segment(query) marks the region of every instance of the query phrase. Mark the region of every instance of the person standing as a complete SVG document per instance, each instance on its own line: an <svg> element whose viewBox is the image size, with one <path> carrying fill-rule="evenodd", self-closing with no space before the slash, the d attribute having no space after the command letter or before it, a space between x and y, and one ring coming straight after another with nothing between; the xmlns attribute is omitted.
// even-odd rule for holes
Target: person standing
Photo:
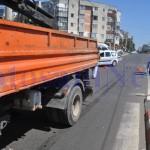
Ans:
<svg viewBox="0 0 150 150"><path fill-rule="evenodd" d="M150 75L150 61L148 61L147 66L147 74Z"/></svg>

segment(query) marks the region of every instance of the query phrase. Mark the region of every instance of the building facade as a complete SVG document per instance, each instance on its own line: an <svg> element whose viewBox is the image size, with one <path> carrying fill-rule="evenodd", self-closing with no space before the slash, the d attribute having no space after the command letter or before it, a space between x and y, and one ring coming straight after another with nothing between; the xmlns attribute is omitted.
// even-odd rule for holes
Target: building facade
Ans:
<svg viewBox="0 0 150 150"><path fill-rule="evenodd" d="M57 20L58 24L58 29L62 31L65 31L69 33L76 34L78 35L78 20L79 12L78 14L79 8L80 0L52 0L53 5L55 12L55 16Z"/></svg>
<svg viewBox="0 0 150 150"><path fill-rule="evenodd" d="M98 42L103 43L107 43L112 49L117 48L119 48L119 41L121 37L120 28L121 16L121 12L114 7L104 4L93 2L83 0L79 0L73 1L75 0L53 0L54 6L56 6L56 16L58 23L59 28L60 30L86 37L94 38L98 40Z"/></svg>

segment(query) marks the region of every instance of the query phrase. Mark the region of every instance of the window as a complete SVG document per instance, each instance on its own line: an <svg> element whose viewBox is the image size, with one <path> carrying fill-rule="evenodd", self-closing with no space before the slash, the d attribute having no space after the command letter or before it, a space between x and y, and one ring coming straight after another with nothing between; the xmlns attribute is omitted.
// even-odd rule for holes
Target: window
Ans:
<svg viewBox="0 0 150 150"><path fill-rule="evenodd" d="M93 11L98 11L98 7L93 7Z"/></svg>
<svg viewBox="0 0 150 150"><path fill-rule="evenodd" d="M67 23L65 22L58 22L58 26L64 26L62 27L67 26Z"/></svg>
<svg viewBox="0 0 150 150"><path fill-rule="evenodd" d="M71 24L72 28L74 25L72 22Z"/></svg>
<svg viewBox="0 0 150 150"><path fill-rule="evenodd" d="M104 57L104 52L99 54L101 55L99 56Z"/></svg>
<svg viewBox="0 0 150 150"><path fill-rule="evenodd" d="M109 22L114 22L114 19L110 17L108 17L107 20Z"/></svg>
<svg viewBox="0 0 150 150"><path fill-rule="evenodd" d="M105 17L102 17L102 21L105 21Z"/></svg>
<svg viewBox="0 0 150 150"><path fill-rule="evenodd" d="M93 16L93 20L98 20L98 16Z"/></svg>
<svg viewBox="0 0 150 150"><path fill-rule="evenodd" d="M84 23L79 23L79 27L83 28L84 27Z"/></svg>
<svg viewBox="0 0 150 150"><path fill-rule="evenodd" d="M74 14L72 13L71 12L71 17L74 18Z"/></svg>
<svg viewBox="0 0 150 150"><path fill-rule="evenodd" d="M68 5L63 3L59 3L58 2L57 7L63 8L67 8L68 6Z"/></svg>
<svg viewBox="0 0 150 150"><path fill-rule="evenodd" d="M79 18L82 19L84 19L85 15L83 14L79 14Z"/></svg>
<svg viewBox="0 0 150 150"><path fill-rule="evenodd" d="M93 29L94 28L97 28L98 25L96 24L92 24Z"/></svg>
<svg viewBox="0 0 150 150"><path fill-rule="evenodd" d="M79 36L84 36L84 32L79 32Z"/></svg>
<svg viewBox="0 0 150 150"><path fill-rule="evenodd" d="M114 35L112 34L108 34L106 35L107 39L114 39Z"/></svg>
<svg viewBox="0 0 150 150"><path fill-rule="evenodd" d="M101 38L104 38L104 34L101 34Z"/></svg>
<svg viewBox="0 0 150 150"><path fill-rule="evenodd" d="M97 33L92 33L91 36L93 38L97 38Z"/></svg>
<svg viewBox="0 0 150 150"><path fill-rule="evenodd" d="M116 53L114 52L111 53L112 56L116 56Z"/></svg>
<svg viewBox="0 0 150 150"><path fill-rule="evenodd" d="M109 24L107 27L107 30L111 30L111 26Z"/></svg>
<svg viewBox="0 0 150 150"><path fill-rule="evenodd" d="M113 13L113 10L110 10L109 8L108 13Z"/></svg>
<svg viewBox="0 0 150 150"><path fill-rule="evenodd" d="M110 52L107 52L105 53L106 57L110 57L111 56Z"/></svg>
<svg viewBox="0 0 150 150"><path fill-rule="evenodd" d="M105 26L102 26L103 31L105 28Z"/></svg>
<svg viewBox="0 0 150 150"><path fill-rule="evenodd" d="M71 8L74 8L76 6L73 4L71 4Z"/></svg>
<svg viewBox="0 0 150 150"><path fill-rule="evenodd" d="M84 5L80 5L80 10L85 10L85 6Z"/></svg>
<svg viewBox="0 0 150 150"><path fill-rule="evenodd" d="M103 12L105 12L105 9L103 9Z"/></svg>

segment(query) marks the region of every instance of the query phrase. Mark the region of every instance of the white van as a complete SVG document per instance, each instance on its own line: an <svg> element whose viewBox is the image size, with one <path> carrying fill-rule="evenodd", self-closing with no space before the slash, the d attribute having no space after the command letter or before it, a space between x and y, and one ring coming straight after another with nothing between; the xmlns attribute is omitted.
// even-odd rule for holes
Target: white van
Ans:
<svg viewBox="0 0 150 150"><path fill-rule="evenodd" d="M98 50L109 50L109 46L103 43L98 43Z"/></svg>
<svg viewBox="0 0 150 150"><path fill-rule="evenodd" d="M116 51L110 50L106 50L104 51L100 51L100 55L101 57L98 63L98 65L109 65L116 66L119 60L118 59L118 55Z"/></svg>

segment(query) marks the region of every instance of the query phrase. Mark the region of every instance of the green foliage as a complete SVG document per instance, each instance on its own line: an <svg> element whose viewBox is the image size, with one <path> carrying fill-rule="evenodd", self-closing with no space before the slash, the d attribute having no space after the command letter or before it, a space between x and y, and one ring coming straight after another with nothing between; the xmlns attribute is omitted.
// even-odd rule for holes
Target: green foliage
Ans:
<svg viewBox="0 0 150 150"><path fill-rule="evenodd" d="M124 47L126 47L127 50L130 51L130 52L135 50L135 45L132 38L127 38L129 39L120 39L119 44L120 45ZM126 42L126 40L127 40L127 41Z"/></svg>
<svg viewBox="0 0 150 150"><path fill-rule="evenodd" d="M129 38L127 41L127 48L130 52L135 51L135 45L132 38Z"/></svg>

